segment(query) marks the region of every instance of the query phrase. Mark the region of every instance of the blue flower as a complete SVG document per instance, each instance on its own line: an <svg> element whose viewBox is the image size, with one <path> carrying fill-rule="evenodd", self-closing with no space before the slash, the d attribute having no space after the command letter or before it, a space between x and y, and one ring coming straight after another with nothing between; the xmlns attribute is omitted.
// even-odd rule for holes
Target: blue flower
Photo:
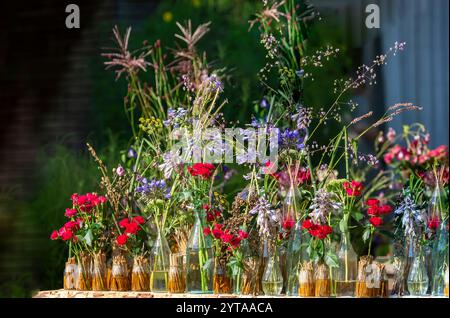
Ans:
<svg viewBox="0 0 450 318"><path fill-rule="evenodd" d="M130 158L137 158L137 154L135 150L131 148L129 148L127 153L127 157Z"/></svg>

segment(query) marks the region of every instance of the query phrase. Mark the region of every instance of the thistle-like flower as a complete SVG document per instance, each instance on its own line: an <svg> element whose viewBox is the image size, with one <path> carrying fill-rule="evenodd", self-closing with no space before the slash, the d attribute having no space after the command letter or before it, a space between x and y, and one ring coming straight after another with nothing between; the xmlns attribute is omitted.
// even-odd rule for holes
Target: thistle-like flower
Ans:
<svg viewBox="0 0 450 318"><path fill-rule="evenodd" d="M400 217L401 217L401 221L404 231L405 236L411 239L419 237L422 231L421 230L426 224L427 218L425 210L419 208L409 194L407 194L398 208L393 212Z"/></svg>
<svg viewBox="0 0 450 318"><path fill-rule="evenodd" d="M259 231L260 236L267 238L271 235L281 221L281 216L278 210L273 209L271 205L264 197L260 197L255 207L248 212L252 215L257 215L257 224Z"/></svg>
<svg viewBox="0 0 450 318"><path fill-rule="evenodd" d="M312 210L312 212L308 214L315 224L327 224L327 220L329 215L333 212L335 213L340 210L342 206L341 203L337 202L334 194L326 191L325 189L319 189L316 193L315 197L312 201L312 205L310 207Z"/></svg>

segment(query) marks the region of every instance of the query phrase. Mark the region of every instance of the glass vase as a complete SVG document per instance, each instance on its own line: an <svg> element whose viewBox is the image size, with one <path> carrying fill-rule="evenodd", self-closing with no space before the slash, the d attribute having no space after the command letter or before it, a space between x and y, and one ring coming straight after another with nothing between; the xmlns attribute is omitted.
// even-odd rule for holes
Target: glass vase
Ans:
<svg viewBox="0 0 450 318"><path fill-rule="evenodd" d="M91 290L92 284L92 259L90 255L84 252L80 252L78 256L78 274L77 278L76 289L79 290L84 291Z"/></svg>
<svg viewBox="0 0 450 318"><path fill-rule="evenodd" d="M424 248L421 244L417 243L414 246L414 253L412 259L411 265L409 271L407 281L408 290L411 296L426 296L429 284L429 278L427 272L426 264L426 260Z"/></svg>
<svg viewBox="0 0 450 318"><path fill-rule="evenodd" d="M269 254L265 268L262 278L262 288L266 296L278 296L282 293L283 285L283 278L279 261L278 251L276 247L270 247L269 250Z"/></svg>
<svg viewBox="0 0 450 318"><path fill-rule="evenodd" d="M205 222L204 222L203 217L196 213L196 220L193 229L191 230L186 253L186 288L188 293L201 294L208 294L213 293L213 282L214 260L212 241L210 237L204 235L203 230Z"/></svg>
<svg viewBox="0 0 450 318"><path fill-rule="evenodd" d="M433 247L431 261L432 259L432 296L443 296L445 287L445 272L448 267L449 259L449 244L448 225L448 221L446 222L441 222L441 223L437 232Z"/></svg>
<svg viewBox="0 0 450 318"><path fill-rule="evenodd" d="M331 283L329 275L330 273L329 269L327 265L323 263L321 263L317 265L315 273L315 287L314 289L315 293L315 297L330 297L331 293Z"/></svg>
<svg viewBox="0 0 450 318"><path fill-rule="evenodd" d="M128 271L128 262L124 255L120 254L113 256L113 260L112 265L109 286L111 291L126 291L130 290L130 279Z"/></svg>
<svg viewBox="0 0 450 318"><path fill-rule="evenodd" d="M92 273L92 290L96 291L100 291L107 290L106 278L107 274L106 263L106 256L103 252L98 252L93 254Z"/></svg>
<svg viewBox="0 0 450 318"><path fill-rule="evenodd" d="M215 262L214 275L213 286L215 295L216 294L228 294L231 292L232 284L231 280L228 274L227 268L226 259L222 258L216 258Z"/></svg>
<svg viewBox="0 0 450 318"><path fill-rule="evenodd" d="M76 289L76 286L78 271L77 263L76 262L75 257L69 257L66 262L65 264L64 277L63 288L67 290L71 290Z"/></svg>
<svg viewBox="0 0 450 318"><path fill-rule="evenodd" d="M251 231L249 234L249 239L243 241L241 245L242 253L242 273L240 279L240 284L236 279L234 282L234 292L236 292L239 288L242 295L258 295L261 293L259 276L260 260L259 254L257 249L251 250L249 241L255 241L255 232Z"/></svg>
<svg viewBox="0 0 450 318"><path fill-rule="evenodd" d="M315 297L314 267L312 262L310 261L303 261L300 266L299 273L299 284L298 295L301 297Z"/></svg>
<svg viewBox="0 0 450 318"><path fill-rule="evenodd" d="M171 252L169 246L165 237L160 230L158 230L157 237L151 252L150 255L151 266L150 283L150 288L152 292L161 292L163 293L168 291L169 274L170 264L170 258Z"/></svg>
<svg viewBox="0 0 450 318"><path fill-rule="evenodd" d="M143 255L133 257L133 262L131 280L131 291L150 291L150 266L148 258Z"/></svg>
<svg viewBox="0 0 450 318"><path fill-rule="evenodd" d="M174 253L176 254L171 254L170 259L169 282L169 292L174 293L184 293L186 288L186 279L184 267L184 255L180 253Z"/></svg>
<svg viewBox="0 0 450 318"><path fill-rule="evenodd" d="M293 229L290 234L288 245L287 259L286 262L287 279L286 294L290 296L298 295L299 281L299 277L298 277L302 251L302 223L299 219L296 223Z"/></svg>
<svg viewBox="0 0 450 318"><path fill-rule="evenodd" d="M338 267L333 268L332 271L333 288L332 293L338 297L351 297L355 295L355 291L357 278L358 268L358 257L352 246L349 233L350 232L346 231L341 234L341 239L338 252L337 253L338 263Z"/></svg>

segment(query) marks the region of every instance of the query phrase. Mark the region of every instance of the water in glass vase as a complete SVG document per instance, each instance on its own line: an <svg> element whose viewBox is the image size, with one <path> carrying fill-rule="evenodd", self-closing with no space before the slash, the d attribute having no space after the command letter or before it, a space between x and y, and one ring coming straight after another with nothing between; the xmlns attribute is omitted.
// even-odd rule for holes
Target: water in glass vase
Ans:
<svg viewBox="0 0 450 318"><path fill-rule="evenodd" d="M152 271L150 278L150 284L152 293L153 292L167 292L168 288L168 271Z"/></svg>
<svg viewBox="0 0 450 318"><path fill-rule="evenodd" d="M334 286L336 294L342 297L350 297L354 296L354 292L356 288L356 280L348 281L342 280L344 281L336 280L334 282Z"/></svg>
<svg viewBox="0 0 450 318"><path fill-rule="evenodd" d="M265 295L270 296L277 296L281 294L283 286L283 280L279 280L281 281L263 281L262 284L262 288Z"/></svg>
<svg viewBox="0 0 450 318"><path fill-rule="evenodd" d="M422 296L426 294L428 287L429 281L427 280L423 280L425 281L414 281L412 282L408 281L408 291L409 291L411 296Z"/></svg>
<svg viewBox="0 0 450 318"><path fill-rule="evenodd" d="M210 269L211 265L214 266L212 260L212 252L204 248L203 251L196 250L192 250L188 251L187 256L187 267L186 272L187 292L197 294L213 293L213 285L212 272ZM206 259L203 266L203 270L201 270L200 262L202 255L210 258ZM212 264L208 266L208 262Z"/></svg>

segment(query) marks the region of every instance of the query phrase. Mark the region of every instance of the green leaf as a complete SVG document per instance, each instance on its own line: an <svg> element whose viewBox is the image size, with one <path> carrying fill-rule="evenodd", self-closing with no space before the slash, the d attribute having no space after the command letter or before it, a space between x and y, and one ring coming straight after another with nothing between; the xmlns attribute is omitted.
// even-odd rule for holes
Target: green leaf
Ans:
<svg viewBox="0 0 450 318"><path fill-rule="evenodd" d="M366 241L370 238L371 232L371 231L370 227L367 227L364 232L362 237L364 242L368 242Z"/></svg>
<svg viewBox="0 0 450 318"><path fill-rule="evenodd" d="M92 246L93 236L92 231L90 228L86 233L83 239L84 239L84 240L88 246Z"/></svg>
<svg viewBox="0 0 450 318"><path fill-rule="evenodd" d="M335 267L339 267L338 258L336 254L330 251L328 251L325 256L325 263L331 268Z"/></svg>
<svg viewBox="0 0 450 318"><path fill-rule="evenodd" d="M357 221L359 222L360 221L364 218L364 214L363 214L359 212L356 212L353 214L353 218Z"/></svg>

